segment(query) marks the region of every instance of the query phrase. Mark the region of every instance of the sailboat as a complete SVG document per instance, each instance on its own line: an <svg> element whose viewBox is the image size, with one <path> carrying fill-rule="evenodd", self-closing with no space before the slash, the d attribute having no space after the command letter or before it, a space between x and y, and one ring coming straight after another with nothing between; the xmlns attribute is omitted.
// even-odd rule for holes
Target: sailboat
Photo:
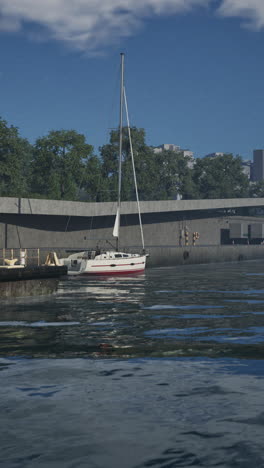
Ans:
<svg viewBox="0 0 264 468"><path fill-rule="evenodd" d="M141 273L145 270L147 254L145 253L143 229L142 224L136 177L132 142L131 137L130 127L127 102L124 84L124 53L121 53L121 73L120 96L120 111L119 134L119 151L118 174L118 187L117 208L113 232L113 236L116 240L116 250L103 250L99 249L75 253L59 261L68 267L68 275L97 275L101 276L105 275L109 276L127 274ZM123 252L119 250L121 203L122 169L122 147L123 125L123 116L124 106L126 111L128 134L129 139L133 173L138 211L139 223L141 235L142 247L142 253L131 253Z"/></svg>

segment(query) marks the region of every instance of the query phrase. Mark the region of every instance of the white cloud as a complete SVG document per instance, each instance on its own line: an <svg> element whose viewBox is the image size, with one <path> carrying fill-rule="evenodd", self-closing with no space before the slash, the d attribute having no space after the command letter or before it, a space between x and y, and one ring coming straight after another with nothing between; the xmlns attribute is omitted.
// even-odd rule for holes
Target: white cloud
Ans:
<svg viewBox="0 0 264 468"><path fill-rule="evenodd" d="M39 30L44 38L56 39L81 50L93 51L133 33L142 23L145 18L156 15L169 15L188 11L197 6L207 6L211 0L0 0L0 30L9 31L30 30L30 25L40 26ZM33 32L36 34L36 27Z"/></svg>
<svg viewBox="0 0 264 468"><path fill-rule="evenodd" d="M216 0L0 0L0 30L13 32L22 30L36 38L51 39L61 41L71 47L92 53L110 44L134 33L143 23L146 18L157 15L170 15L189 11L197 7L216 6ZM258 29L264 26L264 0L217 0L221 3L217 11L223 16L245 18Z"/></svg>
<svg viewBox="0 0 264 468"><path fill-rule="evenodd" d="M219 9L219 13L223 16L230 17L238 17L245 18L247 24L257 29L260 29L264 27L264 0L222 0L222 3Z"/></svg>

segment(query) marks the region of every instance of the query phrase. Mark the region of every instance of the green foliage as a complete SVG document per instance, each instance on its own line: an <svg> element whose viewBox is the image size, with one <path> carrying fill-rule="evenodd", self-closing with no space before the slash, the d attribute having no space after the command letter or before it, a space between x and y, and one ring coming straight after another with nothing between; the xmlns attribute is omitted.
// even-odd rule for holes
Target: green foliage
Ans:
<svg viewBox="0 0 264 468"><path fill-rule="evenodd" d="M51 131L46 137L40 138L36 141L32 166L32 191L40 196L54 199L77 200L80 189L88 184L88 173L89 159L92 155L93 147L86 143L84 135L80 134L73 130L62 130L58 131Z"/></svg>
<svg viewBox="0 0 264 468"><path fill-rule="evenodd" d="M102 176L102 165L100 160L97 156L93 155L88 160L86 166L85 172L84 183L82 184L83 190L86 194L86 200L95 202L98 201L108 201L108 194L107 185L105 180Z"/></svg>
<svg viewBox="0 0 264 468"><path fill-rule="evenodd" d="M0 119L0 196L9 196L20 197L27 196L28 190L28 185L30 173L30 165L32 154L32 148L28 141L20 137L19 134L18 129L11 125L10 128L5 120Z"/></svg>
<svg viewBox="0 0 264 468"><path fill-rule="evenodd" d="M185 157L181 152L177 153L165 150L155 155L155 162L159 175L157 189L157 199L176 199L178 195L180 195L185 198L190 196L188 191L191 190L191 171L188 166L189 158Z"/></svg>
<svg viewBox="0 0 264 468"><path fill-rule="evenodd" d="M176 199L179 194L186 198L195 198L196 191L192 178L192 172L188 165L190 159L186 157L181 153L176 154L174 151L165 151L155 154L152 148L146 145L145 140L145 130L133 127L131 130L131 136L133 148L139 195L140 200L153 200ZM117 194L117 183L119 144L119 130L110 132L110 143L101 148L101 152L103 177L107 182L109 200L116 200ZM135 200L135 191L131 161L130 147L127 128L123 128L122 178L122 200Z"/></svg>
<svg viewBox="0 0 264 468"><path fill-rule="evenodd" d="M193 172L193 180L196 187L198 197L202 199L233 198L238 198L247 197L249 192L249 182L247 176L242 172L241 159L239 156L234 157L232 154L226 154L222 156L217 156L212 158L208 157L201 159L197 159Z"/></svg>
<svg viewBox="0 0 264 468"><path fill-rule="evenodd" d="M260 197L260 198L264 197L264 182L263 180L261 181L255 182L250 185L250 196L253 197Z"/></svg>
<svg viewBox="0 0 264 468"><path fill-rule="evenodd" d="M54 199L93 201L113 201L117 199L118 180L119 130L111 130L109 143L101 147L99 157L93 154L93 147L86 142L85 136L73 130L50 131L49 135L39 138L33 146L25 139L21 138L17 128L0 119L0 196L35 197ZM256 197L264 197L264 181L249 185L248 178L243 174L240 157L229 154L212 158L196 159L192 169L190 158L186 157L181 152L165 151L156 154L145 142L145 130L132 127L131 134L140 200L157 200L176 199L179 194L184 199ZM128 129L124 126L123 131L122 174L122 200L135 200L135 191L128 134Z"/></svg>
<svg viewBox="0 0 264 468"><path fill-rule="evenodd" d="M108 200L116 200L117 196L118 182L118 171L119 149L119 130L112 130L110 134L110 143L100 148L102 164L102 176L106 183L105 187L108 192ZM131 127L131 135L136 171L141 182L139 181L139 186L148 185L148 181L146 179L146 171L141 169L149 166L146 161L150 161L150 152L152 156L152 151L146 146L145 139L145 131L142 129L138 129L135 127ZM128 133L128 129L124 126L122 137L123 141L122 148L122 200L131 200L135 199L134 191L135 193L131 161L130 146Z"/></svg>
<svg viewBox="0 0 264 468"><path fill-rule="evenodd" d="M188 166L189 158L184 157L182 153L175 154L173 151L165 151L155 154L152 148L146 145L145 140L145 130L133 127L131 130L131 136L137 177L139 196L140 200L151 200L174 199L180 194L187 198L194 197L194 190L190 168ZM110 143L101 148L101 152L103 176L107 182L109 200L116 200L117 194L118 165L119 145L119 131L112 131L110 135ZM127 128L123 128L123 135L122 172L122 200L135 200L135 191L128 134Z"/></svg>
<svg viewBox="0 0 264 468"><path fill-rule="evenodd" d="M158 187L159 181L159 169L156 162L155 155L152 149L145 145L140 152L135 153L135 168L137 177L138 187L139 196L140 200L157 200ZM134 183L131 168L130 171L131 195L131 200L135 200L135 192ZM132 163L129 161L130 167Z"/></svg>

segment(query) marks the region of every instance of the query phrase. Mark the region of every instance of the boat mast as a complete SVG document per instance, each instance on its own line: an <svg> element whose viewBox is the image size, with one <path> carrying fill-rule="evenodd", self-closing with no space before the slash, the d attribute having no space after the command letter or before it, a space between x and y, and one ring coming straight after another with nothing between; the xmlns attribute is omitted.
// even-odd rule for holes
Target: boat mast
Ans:
<svg viewBox="0 0 264 468"><path fill-rule="evenodd" d="M121 59L121 69L120 92L120 111L119 134L119 155L118 178L118 194L117 211L119 219L118 218L119 225L120 223L121 201L121 188L122 166L122 150L123 128L123 110L124 88L124 53L120 53ZM119 249L119 232L116 241L116 250L118 251Z"/></svg>

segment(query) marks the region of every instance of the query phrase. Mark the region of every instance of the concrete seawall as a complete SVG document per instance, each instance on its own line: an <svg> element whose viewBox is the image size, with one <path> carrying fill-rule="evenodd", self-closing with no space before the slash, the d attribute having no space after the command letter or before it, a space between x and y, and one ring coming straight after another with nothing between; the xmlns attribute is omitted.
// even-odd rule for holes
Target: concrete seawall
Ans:
<svg viewBox="0 0 264 468"><path fill-rule="evenodd" d="M224 262L233 262L257 259L263 259L263 268L264 266L264 245L226 245L220 246L216 245L214 246L186 246L182 247L176 246L147 246L146 250L149 255L147 262L147 267L161 267L194 264L200 264ZM59 258L63 258L69 255L71 251L59 248L54 248ZM40 249L40 258L42 264L47 256L47 249ZM29 267L34 265L35 260L28 257L28 263ZM128 250L140 252L140 245Z"/></svg>
<svg viewBox="0 0 264 468"><path fill-rule="evenodd" d="M188 264L202 264L207 263L228 262L239 261L264 258L264 245L227 245L225 246L206 246L184 247L152 247L147 249L150 255L148 259L147 264L149 267L183 265ZM263 269L264 267L264 261L263 263Z"/></svg>
<svg viewBox="0 0 264 468"><path fill-rule="evenodd" d="M24 296L35 296L51 294L56 291L60 277L67 275L67 268L62 266L26 266L28 267L9 268L1 267L0 272L0 299L12 298Z"/></svg>
<svg viewBox="0 0 264 468"><path fill-rule="evenodd" d="M257 259L263 258L263 268L264 266L264 245L225 245L221 246L215 245L213 246L186 246L182 247L176 246L147 246L146 250L149 255L147 262L147 267L161 267L194 264L200 264L226 262L232 262ZM69 255L69 251L62 249L57 249L58 256L62 258ZM138 247L130 250L140 251L140 244Z"/></svg>
<svg viewBox="0 0 264 468"><path fill-rule="evenodd" d="M59 279L52 278L54 279L36 279L18 281L14 281L0 282L0 299L6 299L22 297L36 296L49 295L53 293L57 290Z"/></svg>

